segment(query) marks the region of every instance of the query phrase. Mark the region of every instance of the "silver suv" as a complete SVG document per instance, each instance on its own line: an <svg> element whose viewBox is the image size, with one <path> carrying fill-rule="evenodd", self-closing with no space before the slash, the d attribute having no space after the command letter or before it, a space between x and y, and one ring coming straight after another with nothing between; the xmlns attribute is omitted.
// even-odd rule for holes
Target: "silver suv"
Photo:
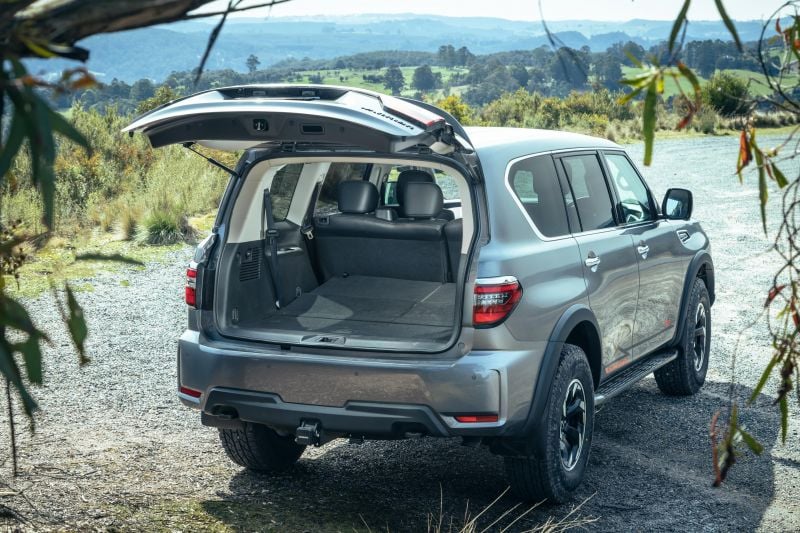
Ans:
<svg viewBox="0 0 800 533"><path fill-rule="evenodd" d="M218 428L223 447L233 461L252 470L273 472L293 466L308 445L318 446L337 438L376 439L455 436L504 456L511 487L521 498L565 501L581 482L589 458L595 407L652 372L666 395L695 394L706 378L710 341L710 309L714 299L714 273L707 236L692 216L692 194L684 189L669 189L660 207L622 147L605 140L564 132L502 128L463 128L450 114L425 103L355 89L324 86L268 85L216 89L178 100L136 119L125 131L143 131L154 147L178 143L202 155L201 147L244 152L224 195L212 233L201 243L187 272L188 327L178 342L178 395L183 403L200 411L203 424Z"/></svg>

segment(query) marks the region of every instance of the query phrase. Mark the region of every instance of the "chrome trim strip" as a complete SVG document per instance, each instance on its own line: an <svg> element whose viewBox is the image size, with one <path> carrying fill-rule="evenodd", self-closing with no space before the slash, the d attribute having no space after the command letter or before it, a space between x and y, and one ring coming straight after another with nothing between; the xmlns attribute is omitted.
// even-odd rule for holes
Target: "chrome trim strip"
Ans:
<svg viewBox="0 0 800 533"><path fill-rule="evenodd" d="M480 278L476 279L475 284L478 285L498 285L512 283L518 283L518 279L513 276L495 276L497 277L484 278Z"/></svg>

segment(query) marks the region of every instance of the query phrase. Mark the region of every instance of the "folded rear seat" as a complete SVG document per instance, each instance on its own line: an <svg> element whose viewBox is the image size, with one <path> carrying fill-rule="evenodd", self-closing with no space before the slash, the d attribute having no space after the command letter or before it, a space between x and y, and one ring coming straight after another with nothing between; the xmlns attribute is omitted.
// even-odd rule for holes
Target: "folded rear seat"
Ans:
<svg viewBox="0 0 800 533"><path fill-rule="evenodd" d="M442 198L440 189L435 184L421 183L409 184L404 193L407 219L388 220L375 216L378 202L378 190L372 183L365 181L345 181L338 184L337 191L339 214L315 217L315 241L320 268L325 279L351 275L362 275L424 281L447 282L448 274L447 249L443 233L444 221L432 219L442 210Z"/></svg>

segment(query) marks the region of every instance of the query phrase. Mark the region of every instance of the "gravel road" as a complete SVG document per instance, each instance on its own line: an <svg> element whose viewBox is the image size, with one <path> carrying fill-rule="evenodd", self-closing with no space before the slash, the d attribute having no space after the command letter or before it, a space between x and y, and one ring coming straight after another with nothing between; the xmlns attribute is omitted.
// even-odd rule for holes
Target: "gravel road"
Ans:
<svg viewBox="0 0 800 533"><path fill-rule="evenodd" d="M89 319L91 364L80 370L49 297L30 302L37 323L48 331L57 331L46 354L46 385L35 392L42 406L34 436L24 431L20 439L20 477L11 481L6 424L0 424L0 512L0 525L20 525L7 511L13 509L30 529L191 530L217 528L288 531L425 530L428 513L461 521L467 506L473 515L506 489L501 460L484 450L461 447L458 440L421 440L356 444L337 442L306 452L293 474L270 479L247 473L224 458L214 430L202 427L196 413L182 407L175 396L175 343L184 326L183 269L191 253L188 248L162 263L90 280L95 291L79 294ZM712 361L706 386L693 398L662 397L651 377L608 404L598 414L588 476L575 501L590 498L578 513L598 518L592 530L800 531L800 418L794 409L787 444L780 445L778 414L767 395L741 413L743 424L766 446L762 456L741 455L723 488L713 489L708 426L713 413L726 405L735 352L739 399L747 398L770 354L765 328L760 324L739 335L757 315L777 261L761 231L755 190L752 185L740 186L732 173L736 151L735 138L709 138L664 141L657 144L655 164L644 173L659 196L671 185L693 189L697 215L710 235L716 264L718 301L713 309ZM536 509L514 525L519 531L570 511L572 505ZM515 503L506 496L484 515L484 527ZM642 147L634 144L629 151L639 161Z"/></svg>

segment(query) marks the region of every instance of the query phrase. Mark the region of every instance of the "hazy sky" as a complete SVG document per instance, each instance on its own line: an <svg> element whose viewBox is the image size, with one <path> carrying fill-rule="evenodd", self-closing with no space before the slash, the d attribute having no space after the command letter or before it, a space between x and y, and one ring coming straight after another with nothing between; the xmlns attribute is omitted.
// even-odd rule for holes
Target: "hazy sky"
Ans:
<svg viewBox="0 0 800 533"><path fill-rule="evenodd" d="M285 4L272 7L271 16L301 16L379 13L411 13L459 16L486 16L520 20L538 20L541 16L537 0L372 0L293 0ZM680 10L683 0L541 0L542 11L547 20L577 19L623 21L635 18L673 20ZM725 0L724 5L732 18L740 20L762 19L767 17L782 4L785 0ZM715 20L719 19L713 0L693 0L688 17L695 20ZM210 6L216 10L223 9L228 2L221 0ZM262 17L266 15L266 10L254 10L248 15ZM262 3L257 0L248 0L252 3Z"/></svg>

